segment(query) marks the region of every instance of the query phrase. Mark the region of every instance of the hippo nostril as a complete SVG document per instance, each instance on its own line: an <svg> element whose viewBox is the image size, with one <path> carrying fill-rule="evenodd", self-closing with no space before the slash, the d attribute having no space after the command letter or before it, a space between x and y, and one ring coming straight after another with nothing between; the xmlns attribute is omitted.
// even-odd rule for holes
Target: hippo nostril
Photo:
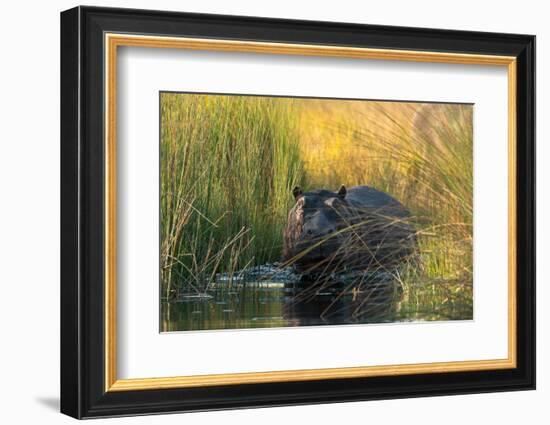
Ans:
<svg viewBox="0 0 550 425"><path fill-rule="evenodd" d="M309 235L312 235L313 232L311 230L307 230L307 232L305 232Z"/></svg>

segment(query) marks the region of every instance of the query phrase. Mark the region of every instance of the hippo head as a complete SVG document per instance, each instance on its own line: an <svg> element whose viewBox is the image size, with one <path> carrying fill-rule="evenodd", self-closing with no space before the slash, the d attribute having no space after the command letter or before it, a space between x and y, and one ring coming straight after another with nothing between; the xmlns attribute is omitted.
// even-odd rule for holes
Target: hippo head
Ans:
<svg viewBox="0 0 550 425"><path fill-rule="evenodd" d="M336 192L322 189L304 193L298 186L293 189L293 195L296 202L289 214L284 236L284 246L282 259L303 269L329 263L333 258L341 243L341 231L345 226L344 216L348 206L346 199L346 189L344 185Z"/></svg>

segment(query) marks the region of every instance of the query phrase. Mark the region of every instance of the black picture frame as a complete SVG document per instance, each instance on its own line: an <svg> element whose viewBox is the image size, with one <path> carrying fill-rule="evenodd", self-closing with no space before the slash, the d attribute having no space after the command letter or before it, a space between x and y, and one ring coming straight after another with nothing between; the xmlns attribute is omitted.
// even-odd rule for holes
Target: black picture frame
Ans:
<svg viewBox="0 0 550 425"><path fill-rule="evenodd" d="M82 418L255 407L321 403L535 389L535 36L527 35L474 32L229 16L123 9L77 7L61 13L61 412L76 418ZM512 369L301 381L115 392L105 391L104 254L104 179L105 173L103 136L104 132L104 36L105 32L151 34L158 35L289 43L514 56L517 60L517 312L517 367Z"/></svg>

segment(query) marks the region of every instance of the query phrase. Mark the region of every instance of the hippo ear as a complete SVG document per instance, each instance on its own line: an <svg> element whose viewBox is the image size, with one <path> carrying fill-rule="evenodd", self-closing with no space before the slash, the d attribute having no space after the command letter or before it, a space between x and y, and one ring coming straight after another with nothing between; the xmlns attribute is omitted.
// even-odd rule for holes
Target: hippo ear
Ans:
<svg viewBox="0 0 550 425"><path fill-rule="evenodd" d="M295 199L296 199L300 196L301 196L303 192L299 186L295 186L292 192L292 193Z"/></svg>
<svg viewBox="0 0 550 425"><path fill-rule="evenodd" d="M347 191L345 186L343 185L342 184L338 192L338 194L339 198L344 199L346 195Z"/></svg>

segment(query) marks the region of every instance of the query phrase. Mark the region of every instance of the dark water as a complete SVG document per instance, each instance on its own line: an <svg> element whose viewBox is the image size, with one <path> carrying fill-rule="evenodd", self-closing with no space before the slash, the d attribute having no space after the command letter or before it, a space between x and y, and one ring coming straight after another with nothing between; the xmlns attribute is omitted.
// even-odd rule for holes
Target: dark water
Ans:
<svg viewBox="0 0 550 425"><path fill-rule="evenodd" d="M393 303L374 301L361 305L364 300L362 294L347 293L341 294L331 290L322 290L315 294L289 288L285 288L282 284L261 282L248 284L231 290L225 288L210 290L207 297L201 296L182 296L179 300L163 303L162 331L221 329L278 327L377 322L390 320L397 305Z"/></svg>
<svg viewBox="0 0 550 425"><path fill-rule="evenodd" d="M358 285L355 281L343 282L303 283L290 275L278 277L277 281L241 281L237 283L219 282L201 293L181 293L174 300L161 302L161 332L197 330L234 329L352 324L439 320L470 320L473 314L471 286L462 282L427 282L414 288L403 288L401 284L392 279L376 278Z"/></svg>

